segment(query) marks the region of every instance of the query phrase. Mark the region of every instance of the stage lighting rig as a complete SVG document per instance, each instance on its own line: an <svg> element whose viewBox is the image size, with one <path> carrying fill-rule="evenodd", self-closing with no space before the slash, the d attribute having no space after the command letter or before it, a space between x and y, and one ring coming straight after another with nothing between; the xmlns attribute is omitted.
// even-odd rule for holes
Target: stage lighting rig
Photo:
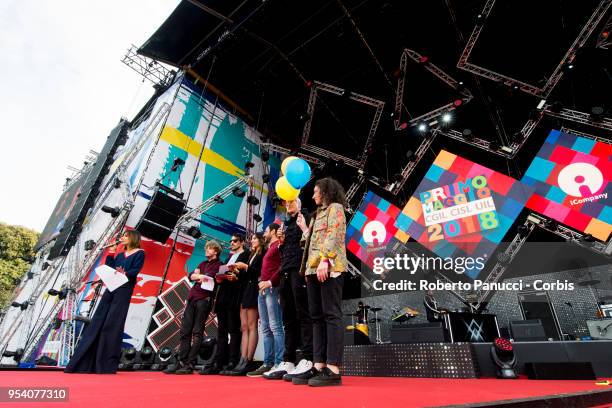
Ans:
<svg viewBox="0 0 612 408"><path fill-rule="evenodd" d="M232 190L232 194L237 197L240 198L244 197L246 195L245 191L241 188L240 187L236 187Z"/></svg>
<svg viewBox="0 0 612 408"><path fill-rule="evenodd" d="M24 352L23 348L19 348L14 351L5 350L2 354L3 357L13 357L13 358L16 362L20 362Z"/></svg>
<svg viewBox="0 0 612 408"><path fill-rule="evenodd" d="M253 214L253 220L254 218L255 222L260 223L262 221L262 217L258 214Z"/></svg>
<svg viewBox="0 0 612 408"><path fill-rule="evenodd" d="M180 166L185 165L186 161L178 157L174 159L173 164L170 170L170 171L174 172L177 171Z"/></svg>
<svg viewBox="0 0 612 408"><path fill-rule="evenodd" d="M108 213L110 214L112 218L114 218L118 217L121 211L121 208L119 207L102 206L101 210L106 213Z"/></svg>
<svg viewBox="0 0 612 408"><path fill-rule="evenodd" d="M20 308L22 311L27 309L29 305L29 301L25 301L21 303L15 301L11 303L11 306L16 308Z"/></svg>
<svg viewBox="0 0 612 408"><path fill-rule="evenodd" d="M452 120L452 114L447 112L443 114L441 119L443 124L447 124L448 125Z"/></svg>
<svg viewBox="0 0 612 408"><path fill-rule="evenodd" d="M424 123L420 123L417 128L419 132L424 133L426 133L428 129L428 126Z"/></svg>
<svg viewBox="0 0 612 408"><path fill-rule="evenodd" d="M191 226L187 231L187 234L192 237L196 239L198 239L202 237L202 234L199 228L195 226Z"/></svg>
<svg viewBox="0 0 612 408"><path fill-rule="evenodd" d="M259 199L255 196L253 195L249 195L246 200L249 205L255 206L259 204L260 203Z"/></svg>
<svg viewBox="0 0 612 408"><path fill-rule="evenodd" d="M129 348L124 350L122 354L121 361L118 366L118 370L123 371L130 371L134 369L134 361L138 352L132 347Z"/></svg>
<svg viewBox="0 0 612 408"><path fill-rule="evenodd" d="M491 357L496 366L496 373L498 378L507 379L514 379L518 378L518 374L516 371L516 366L517 360L513 350L513 344L508 339L502 338L496 338L493 343L490 350Z"/></svg>

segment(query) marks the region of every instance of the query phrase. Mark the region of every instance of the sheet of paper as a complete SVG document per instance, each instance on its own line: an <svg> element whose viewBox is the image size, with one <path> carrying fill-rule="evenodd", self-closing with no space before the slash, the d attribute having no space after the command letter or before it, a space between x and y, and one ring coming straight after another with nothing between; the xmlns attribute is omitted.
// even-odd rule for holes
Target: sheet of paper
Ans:
<svg viewBox="0 0 612 408"><path fill-rule="evenodd" d="M96 273L107 287L109 291L113 291L127 282L128 282L128 278L123 274L119 272L111 267L106 265L102 265L95 269Z"/></svg>
<svg viewBox="0 0 612 408"><path fill-rule="evenodd" d="M214 286L215 282L213 278L206 275L205 274L202 280L201 287L201 288L205 290L212 291L214 290Z"/></svg>
<svg viewBox="0 0 612 408"><path fill-rule="evenodd" d="M219 274L224 274L228 272L229 270L229 269L228 265L221 265L219 269L218 275Z"/></svg>

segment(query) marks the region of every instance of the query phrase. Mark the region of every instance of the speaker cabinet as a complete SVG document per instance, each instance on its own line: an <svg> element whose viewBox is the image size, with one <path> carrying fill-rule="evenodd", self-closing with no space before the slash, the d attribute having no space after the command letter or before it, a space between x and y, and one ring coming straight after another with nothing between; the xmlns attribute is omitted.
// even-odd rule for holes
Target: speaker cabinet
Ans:
<svg viewBox="0 0 612 408"><path fill-rule="evenodd" d="M417 324L398 326L393 326L390 331L391 343L429 343L446 342L445 330L442 322L437 322L435 323Z"/></svg>
<svg viewBox="0 0 612 408"><path fill-rule="evenodd" d="M183 213L186 205L182 193L178 193L171 189L156 182L155 191L141 219L136 226L136 230L146 237L162 243L165 243L176 226L178 220Z"/></svg>
<svg viewBox="0 0 612 408"><path fill-rule="evenodd" d="M515 321L510 322L512 337L515 341L544 341L548 340L544 327L540 319L531 319L533 320Z"/></svg>
<svg viewBox="0 0 612 408"><path fill-rule="evenodd" d="M557 380L595 380L596 378L591 362L543 362L533 363L525 363L525 372L530 379Z"/></svg>

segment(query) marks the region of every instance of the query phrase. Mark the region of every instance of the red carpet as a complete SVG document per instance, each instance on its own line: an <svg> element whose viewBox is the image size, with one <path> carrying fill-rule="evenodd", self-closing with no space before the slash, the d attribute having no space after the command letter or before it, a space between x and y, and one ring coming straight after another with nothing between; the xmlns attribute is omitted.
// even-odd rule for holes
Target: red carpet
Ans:
<svg viewBox="0 0 612 408"><path fill-rule="evenodd" d="M193 375L187 376L165 375L159 372L122 372L116 375L65 374L61 372L45 371L0 371L0 386L41 387L69 386L69 403L15 403L14 407L69 406L92 408L105 407L208 407L290 408L311 407L316 402L318 407L406 407L424 407L493 401L606 389L590 381L541 381L524 379L514 380L479 379L473 380L364 377L343 377L344 386L338 387L315 388L259 378L208 376Z"/></svg>

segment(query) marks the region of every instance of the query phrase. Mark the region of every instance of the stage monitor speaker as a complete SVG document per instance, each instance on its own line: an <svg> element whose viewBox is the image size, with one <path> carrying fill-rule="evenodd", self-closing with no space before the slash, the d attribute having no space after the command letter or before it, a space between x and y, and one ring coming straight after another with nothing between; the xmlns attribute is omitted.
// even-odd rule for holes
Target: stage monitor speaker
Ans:
<svg viewBox="0 0 612 408"><path fill-rule="evenodd" d="M512 321L510 324L512 334L512 338L516 341L544 341L548 340L544 328L540 319L532 319L534 320Z"/></svg>
<svg viewBox="0 0 612 408"><path fill-rule="evenodd" d="M525 372L529 379L554 380L595 380L596 378L591 362L531 362L529 363L525 363Z"/></svg>
<svg viewBox="0 0 612 408"><path fill-rule="evenodd" d="M165 243L176 226L178 220L182 215L186 205L185 201L182 199L183 195L172 190L167 187L157 183L152 197L147 208L144 213L142 218L136 226L136 230L146 237L162 243Z"/></svg>
<svg viewBox="0 0 612 408"><path fill-rule="evenodd" d="M446 341L445 330L442 322L433 322L435 323L416 324L397 326L393 326L390 331L390 335L391 343L433 343L444 342Z"/></svg>

